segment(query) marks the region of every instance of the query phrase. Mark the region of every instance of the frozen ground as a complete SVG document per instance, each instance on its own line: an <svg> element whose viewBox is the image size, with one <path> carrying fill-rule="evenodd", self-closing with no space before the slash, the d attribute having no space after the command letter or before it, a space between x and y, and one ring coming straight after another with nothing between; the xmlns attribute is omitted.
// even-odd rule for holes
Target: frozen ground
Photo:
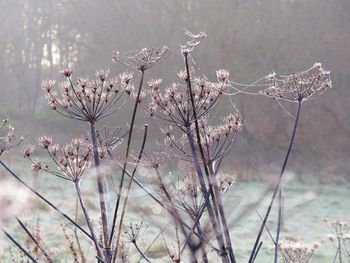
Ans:
<svg viewBox="0 0 350 263"><path fill-rule="evenodd" d="M326 263L332 262L335 253L335 249L327 238L327 235L332 233L324 222L324 218L350 220L350 200L349 185L321 185L311 183L303 184L291 179L284 187L284 223L282 231L282 238L293 238L309 243L318 242L320 246L311 262ZM263 215L271 195L271 191L265 194L269 184L253 181L248 182L239 182L233 186L225 197L225 204L228 218L232 224L231 229L233 243L238 262L246 262L261 222L257 213ZM149 227L145 230L139 245L145 249L159 231L157 227L167 223L166 214L158 207L153 204L149 198L140 193L132 196L129 203L130 212L126 222L144 219L145 223ZM34 199L34 208L27 209L21 214L21 218L27 219L29 223L34 224L36 218L40 218L40 224L46 245L54 251L60 244L61 231L58 226L59 216ZM56 179L48 179L42 174L35 183L42 192L69 214L74 215L75 199L72 186ZM263 235L264 244L256 263L272 262L272 242L268 235ZM161 237L150 250L149 256L153 258L155 262L169 262L163 255L167 254ZM237 221L237 216L249 206L259 200L263 200L257 207L253 207L241 220ZM274 233L274 223L276 219L276 213L272 213L268 225L270 231ZM13 222L6 225L7 230L16 235L18 231ZM2 258L1 262L10 262L7 249L3 249L1 253ZM90 182L85 182L85 195L91 197L92 192ZM87 201L89 208L98 207L94 203ZM67 262L60 252L59 262ZM147 221L145 213L152 214L151 220ZM2 174L2 180L14 180ZM4 248L8 245L3 238L1 243ZM30 176L27 181L31 181Z"/></svg>

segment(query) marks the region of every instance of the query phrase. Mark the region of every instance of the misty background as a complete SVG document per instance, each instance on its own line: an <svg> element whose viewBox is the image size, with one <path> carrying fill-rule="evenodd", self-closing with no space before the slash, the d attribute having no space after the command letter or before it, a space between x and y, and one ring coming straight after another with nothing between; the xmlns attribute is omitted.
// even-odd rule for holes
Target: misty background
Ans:
<svg viewBox="0 0 350 263"><path fill-rule="evenodd" d="M19 134L23 134L30 143L43 134L51 134L63 142L85 132L86 124L73 122L51 111L47 105L41 87L41 81L47 79L63 80L58 69L68 65L74 65L74 79L80 76L93 77L96 70L102 68L110 68L111 74L116 76L127 69L112 63L111 58L113 50L124 52L150 47L161 48L164 44L173 50L171 56L157 68L146 75L147 79L162 78L165 85L176 80L176 73L183 68L179 45L185 42L184 27L194 33L204 31L209 35L192 55L201 71L210 79L215 80L215 70L222 68L230 70L230 79L236 82L249 84L274 70L280 74L288 74L309 68L316 62L321 62L325 70L330 70L334 88L304 104L290 166L303 180L303 174L312 174L323 181L331 179L349 180L350 134L350 91L348 85L350 78L350 0L223 0L219 1L205 0L130 0L126 1L106 0L99 1L85 0L2 0L0 11L0 118L9 118ZM238 136L233 150L226 162L227 169L235 169L241 178L252 174L256 179L262 174L270 172L281 165L293 122L274 100L260 96L237 95L232 99L245 120L245 126ZM106 126L123 126L131 118L126 109L107 119ZM137 124L140 130L145 122L151 123L151 137L159 137L160 133L156 122L147 118L146 114L140 112ZM213 116L219 118L233 109L229 98L224 98ZM293 111L295 105L288 105L288 109ZM249 88L252 93L259 89Z"/></svg>

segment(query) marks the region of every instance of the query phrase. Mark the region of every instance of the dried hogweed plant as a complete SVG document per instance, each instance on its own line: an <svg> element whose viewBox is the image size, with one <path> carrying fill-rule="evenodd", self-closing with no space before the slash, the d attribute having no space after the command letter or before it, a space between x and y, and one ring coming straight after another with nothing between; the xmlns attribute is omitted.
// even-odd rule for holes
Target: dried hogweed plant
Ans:
<svg viewBox="0 0 350 263"><path fill-rule="evenodd" d="M188 161L193 169L192 176L196 179L192 182L198 182L199 189L193 189L192 197L201 200L199 207L192 199L193 207L182 199L176 188L167 186L162 177L158 176L160 185L164 195L164 199L169 212L185 237L184 247L189 246L191 257L191 262L197 262L197 250L201 250L202 260L208 262L206 249L207 244L215 249L222 262L236 262L231 240L228 224L224 210L221 191L218 180L218 168L231 146L235 136L242 126L242 119L237 111L225 117L222 125L209 125L208 121L210 113L222 96L228 84L229 73L225 70L217 70L217 81L211 82L203 77L195 77L189 65L189 58L194 49L206 35L202 33L194 35L186 31L188 40L181 48L181 53L184 59L184 69L178 73L179 82L170 84L163 93L161 87L162 81L158 79L149 82L151 101L147 109L151 116L159 120L166 125L162 130L165 136L164 147L174 153L176 157ZM214 234L217 243L214 247L209 240L201 228L202 215L207 212L208 213L211 229ZM187 223L182 220L178 207L188 213L192 222L189 229Z"/></svg>
<svg viewBox="0 0 350 263"><path fill-rule="evenodd" d="M87 251L91 251L95 260L100 263L130 262L130 244L135 248L142 261L152 262L152 257L140 246L138 241L143 232L144 224L124 223L133 183L135 184L166 212L167 226L155 238L162 237L171 262L211 262L215 260L224 263L237 263L235 251L241 240L231 238L230 225L224 203L225 195L236 180L233 174L222 172L221 167L245 121L236 109L220 120L213 120L212 113L231 85L229 71L222 69L216 70L216 80L210 81L192 67L192 55L205 37L205 33L193 34L186 30L186 43L180 46L184 68L177 73L177 82L164 85L161 79L148 80L148 89L144 88L146 72L159 65L170 53L169 48L149 49L124 54L113 52L112 60L133 70L138 73L125 72L114 78L109 78L109 70L98 70L93 81L82 77L73 82L73 70L67 67L61 71L66 80L56 86L55 81L49 80L43 81L42 86L51 109L68 118L89 123L90 133L88 137L75 139L64 147L53 143L51 136L43 136L38 139L38 149L46 154L45 162L38 159L35 146L25 146L23 156L30 161L35 172L46 173L72 183L88 231L78 222L29 185L0 160L5 169L15 178L60 215L79 232L74 241L63 226L63 233L73 262L88 262ZM295 137L302 103L332 86L328 73L318 62L308 70L287 76L268 75L263 80L268 87L259 93L279 101L296 102L298 107L290 142L274 192L264 217L248 262L254 262L262 246L261 237L278 193L279 206L275 251L275 263L279 252L284 257L291 251L299 255L300 262L307 262L313 254L279 240L282 209L282 193L281 182ZM141 108L161 124L164 141L160 143L156 141L159 153L145 151L149 127L145 124L141 144L135 145L138 140L134 134L137 114ZM134 99L128 127L98 129L99 121L117 112L130 96ZM93 222L93 209L86 205L88 196L84 195L81 186L85 178L91 176L90 169L94 167L99 197L98 217L100 222ZM164 163L171 165L173 160L186 162L186 169L182 169L177 177L167 175ZM32 237L37 252L41 250L41 259L51 262L56 260L40 242L39 237ZM137 170L141 166L151 169L154 175L150 184L138 178ZM34 262L38 261L32 252L15 240L9 233L4 232L23 254ZM109 175L100 165L110 158L117 168ZM10 128L2 140L11 146L3 149L8 150L16 145ZM125 136L125 152L116 154L119 146ZM80 245L81 236L87 240L88 249ZM24 223L18 221L23 230L30 236ZM135 77L139 77L138 85L134 87ZM108 182L117 180L117 184L109 186Z"/></svg>
<svg viewBox="0 0 350 263"><path fill-rule="evenodd" d="M278 214L276 236L274 241L275 243L275 251L274 262L278 263L278 247L281 228L282 212L282 189L281 185L284 172L292 149L296 133L301 112L302 103L312 98L317 95L322 93L328 89L332 88L332 83L330 77L330 71L325 71L320 63L315 63L312 67L304 71L285 76L278 76L274 73L270 74L263 79L267 83L268 87L260 92L260 94L270 97L278 101L280 100L293 103L297 103L297 112L294 118L294 125L289 144L283 163L279 177L267 210L264 217L249 260L249 263L253 263L259 250L260 238L268 218L275 199L278 193Z"/></svg>

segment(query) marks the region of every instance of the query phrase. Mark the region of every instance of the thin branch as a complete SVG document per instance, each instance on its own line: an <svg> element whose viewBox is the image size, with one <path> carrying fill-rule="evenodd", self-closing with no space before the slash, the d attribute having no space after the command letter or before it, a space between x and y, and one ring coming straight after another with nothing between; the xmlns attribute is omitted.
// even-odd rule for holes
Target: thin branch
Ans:
<svg viewBox="0 0 350 263"><path fill-rule="evenodd" d="M4 163L0 160L0 164L17 180L23 185L36 195L47 204L55 210L62 216L70 222L75 226L90 239L93 240L91 235L85 230L77 223L66 214L63 212L49 201L43 196L30 186L26 183L17 175Z"/></svg>
<svg viewBox="0 0 350 263"><path fill-rule="evenodd" d="M7 232L4 230L3 229L4 234L18 247L16 248L19 248L31 261L35 263L38 263L32 255L22 246Z"/></svg>
<svg viewBox="0 0 350 263"><path fill-rule="evenodd" d="M28 235L30 238L40 250L44 255L47 260L51 263L53 263L53 261L50 257L45 251L39 243L32 234L23 223L17 216L16 219L20 225Z"/></svg>

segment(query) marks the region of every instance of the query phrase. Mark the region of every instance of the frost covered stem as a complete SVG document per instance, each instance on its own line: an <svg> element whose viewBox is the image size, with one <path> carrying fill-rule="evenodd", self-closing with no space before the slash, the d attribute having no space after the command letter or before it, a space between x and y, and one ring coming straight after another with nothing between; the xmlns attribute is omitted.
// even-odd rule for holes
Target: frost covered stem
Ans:
<svg viewBox="0 0 350 263"><path fill-rule="evenodd" d="M302 101L300 100L298 104L297 116L296 116L292 134L291 137L289 145L280 174L277 184L275 187L272 197L265 215L261 226L257 236L256 239L254 246L249 259L248 263L253 263L256 257L258 252L258 248L261 236L266 224L268 218L270 213L275 199L277 194L279 191L282 180L283 175L289 158L294 141L298 124L301 108ZM278 240L275 240L275 252L278 257ZM275 255L275 261L273 262L276 262L277 258ZM276 252L277 249L277 254Z"/></svg>
<svg viewBox="0 0 350 263"><path fill-rule="evenodd" d="M191 104L193 112L193 118L194 116L196 134L198 142L197 142L204 165L203 165L208 178L209 190L213 198L213 202L215 199L214 194L212 190L212 186L210 181L209 174L205 161L203 149L201 146L199 128L194 99L191 84L190 74L188 60L188 53L183 53L184 57L187 77L186 81L187 83L188 91L190 95ZM190 145L193 156L194 163L198 176L201 187L204 194L206 197L207 192L206 188L203 174L201 169L196 147L193 138L191 130L189 124L186 127L186 132ZM223 262L228 262L227 256L226 254L226 250L223 237L216 220L213 208L209 199L207 203L208 212L210 219L214 229L220 250L222 250L221 255ZM232 263L235 263L235 258L231 259Z"/></svg>
<svg viewBox="0 0 350 263"><path fill-rule="evenodd" d="M109 240L109 244L111 244L113 238L115 227L121 196L122 189L126 171L126 166L127 166L130 149L131 140L135 121L137 111L141 92L144 78L144 70L141 70L141 75L138 90L137 96L135 102L132 116L131 120L130 127L126 149L125 156L122 173L118 191L116 205L113 216L112 226L110 239Z"/></svg>
<svg viewBox="0 0 350 263"><path fill-rule="evenodd" d="M105 255L108 259L111 255L111 252L109 244L108 218L108 213L106 205L107 205L106 201L107 193L107 184L106 179L103 173L102 174L99 168L100 166L100 162L98 150L96 130L95 122L93 121L91 122L90 122L92 142L93 146L93 151L94 159L97 175L97 182L99 194L100 209L102 224L103 238L105 251Z"/></svg>
<svg viewBox="0 0 350 263"><path fill-rule="evenodd" d="M95 246L98 258L102 258L102 255L95 232L92 225L92 222L86 208L83 200L81 191L80 187L80 183L79 181L75 181L74 183L77 194L81 208L82 210L86 221Z"/></svg>

